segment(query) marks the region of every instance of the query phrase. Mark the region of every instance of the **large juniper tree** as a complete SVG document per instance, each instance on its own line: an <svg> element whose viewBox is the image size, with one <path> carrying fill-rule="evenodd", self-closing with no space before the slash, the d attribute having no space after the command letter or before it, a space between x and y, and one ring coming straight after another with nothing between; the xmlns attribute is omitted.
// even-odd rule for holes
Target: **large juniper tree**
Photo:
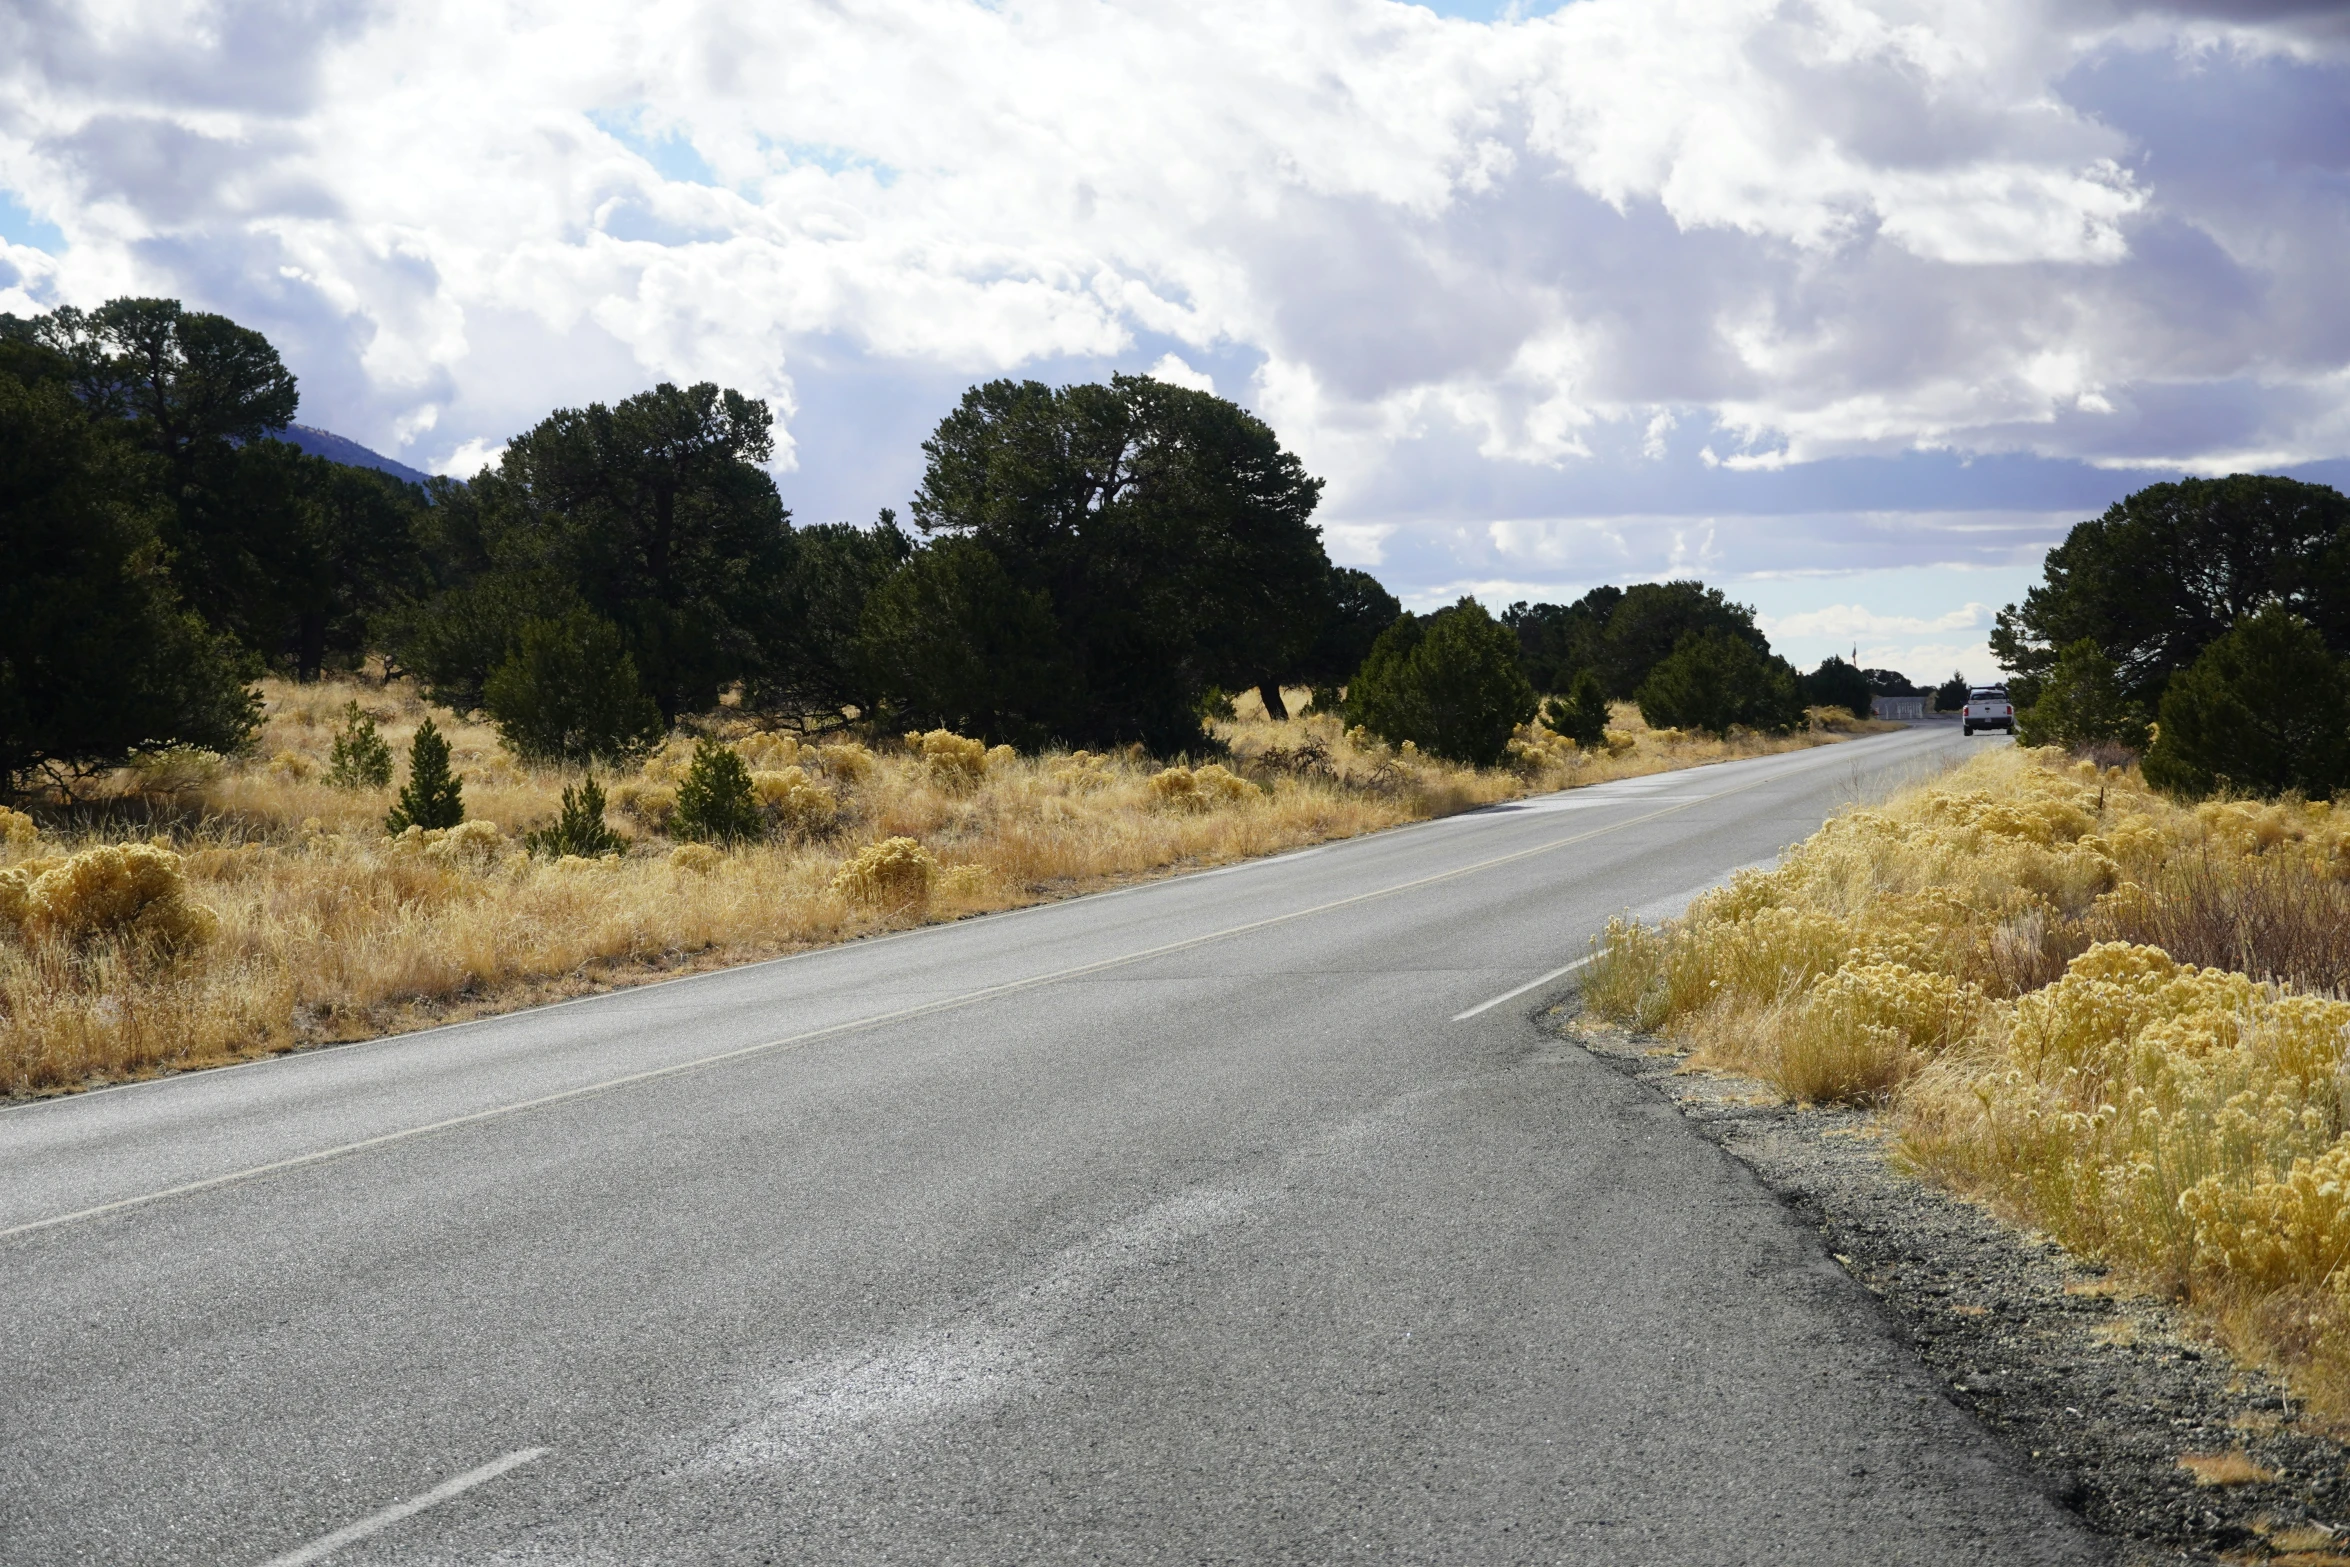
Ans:
<svg viewBox="0 0 2350 1567"><path fill-rule="evenodd" d="M759 674L772 650L789 640L793 546L788 514L762 466L773 454L772 419L765 403L705 382L683 388L666 383L613 405L559 410L508 445L499 463L433 508L428 555L438 590L404 617L392 642L403 665L418 671L436 697L466 707L479 705L488 675L506 661L526 623L561 619L581 607L614 626L663 722L713 706L724 687Z"/></svg>
<svg viewBox="0 0 2350 1567"><path fill-rule="evenodd" d="M2082 522L2045 559L2045 581L1998 615L1990 642L2001 663L2019 677L2012 685L2018 698L2036 696L2038 682L2053 670L2062 651L2086 638L2116 664L2125 694L2150 712L2158 705L2171 679L2232 627L2266 606L2276 605L2307 622L2336 656L2350 652L2350 500L2329 487L2278 477L2241 474L2154 485L2131 494L2096 519Z"/></svg>
<svg viewBox="0 0 2350 1567"><path fill-rule="evenodd" d="M27 786L38 775L58 781L150 751L188 745L227 752L242 743L258 722L258 702L243 684L240 655L179 603L155 529L156 500L113 421L94 419L70 392L56 362L18 351L0 369L0 602L0 792Z"/></svg>
<svg viewBox="0 0 2350 1567"><path fill-rule="evenodd" d="M1052 388L1037 382L996 381L972 389L924 445L928 465L911 514L924 533L971 539L992 554L1016 589L1043 595L1057 626L1055 733L1086 744L1136 739L1166 752L1198 744L1197 706L1209 686L1240 689L1277 679L1303 663L1332 596L1331 568L1311 520L1321 487L1264 423L1229 401L1145 377L1115 376L1110 383Z"/></svg>

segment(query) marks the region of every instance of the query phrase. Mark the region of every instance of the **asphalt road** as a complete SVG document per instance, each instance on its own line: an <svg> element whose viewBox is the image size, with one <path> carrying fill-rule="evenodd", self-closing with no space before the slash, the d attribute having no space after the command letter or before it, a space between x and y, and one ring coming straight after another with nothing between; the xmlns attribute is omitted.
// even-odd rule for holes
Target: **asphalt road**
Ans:
<svg viewBox="0 0 2350 1567"><path fill-rule="evenodd" d="M1817 751L1607 785L1250 864L438 1031L0 1111L0 1562L15 1564L1134 1562L2014 1563L2103 1560L2103 1550L1941 1395L1890 1335L1870 1300L1758 1184L1641 1087L1543 1036L1531 1017L1571 975L1459 1017L1581 955L1611 912L1660 912L1810 832L1843 800L1941 765L1970 743L1939 724Z"/></svg>

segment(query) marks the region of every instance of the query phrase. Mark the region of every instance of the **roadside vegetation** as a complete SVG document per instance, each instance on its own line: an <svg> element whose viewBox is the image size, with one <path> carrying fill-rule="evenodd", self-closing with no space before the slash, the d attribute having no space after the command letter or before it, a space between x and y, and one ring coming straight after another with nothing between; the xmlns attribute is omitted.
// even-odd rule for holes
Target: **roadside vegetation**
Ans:
<svg viewBox="0 0 2350 1567"><path fill-rule="evenodd" d="M2350 1419L2350 1156L2343 1071L2350 1020L2350 815L2321 800L2173 799L2150 789L2135 768L2003 745L1939 780L1839 816L1768 871L1745 873L1664 928L1612 925L1585 980L1586 1001L1602 1015L1690 1043L1695 1063L1756 1075L1793 1100L1887 1104L1909 1164L2208 1314L2239 1351L2287 1369L2334 1420Z"/></svg>
<svg viewBox="0 0 2350 1567"><path fill-rule="evenodd" d="M999 380L969 389L928 438L909 522L795 524L773 483L770 409L708 382L550 412L475 475L416 482L311 456L284 440L298 387L262 334L165 299L122 299L0 325L0 954L0 1094L20 1095L382 1031L1422 819L1525 792L1801 745L1860 731L1883 672L1830 663L1806 678L1772 654L1750 611L1696 581L1597 588L1574 604L1406 611L1370 574L1329 561L1312 518L1322 489L1263 422L1228 400L1134 375L1074 387Z"/></svg>
<svg viewBox="0 0 2350 1567"><path fill-rule="evenodd" d="M1024 752L939 730L881 739L801 739L721 715L617 770L521 760L489 724L428 707L408 681L264 681L264 723L248 755L170 752L94 781L71 810L0 811L0 1094L22 1096L390 1031L1090 889L1168 869L1214 864L1458 811L1522 794L1819 743L1861 728L1832 710L1799 735L1730 737L1652 730L1623 708L1596 745L1582 748L1538 723L1519 727L1492 768L1449 763L1321 714L1269 720L1253 692L1212 725L1213 759L1162 761L1137 748Z"/></svg>

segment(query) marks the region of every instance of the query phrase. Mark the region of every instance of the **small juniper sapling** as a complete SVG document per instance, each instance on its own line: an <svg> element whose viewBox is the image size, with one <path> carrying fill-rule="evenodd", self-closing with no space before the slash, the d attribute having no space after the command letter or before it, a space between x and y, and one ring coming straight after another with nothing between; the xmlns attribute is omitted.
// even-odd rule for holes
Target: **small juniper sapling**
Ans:
<svg viewBox="0 0 2350 1567"><path fill-rule="evenodd" d="M429 717L416 733L410 748L408 777L386 819L386 831L396 835L412 825L429 830L455 827L464 820L461 782L450 768L450 748Z"/></svg>
<svg viewBox="0 0 2350 1567"><path fill-rule="evenodd" d="M738 754L730 748L705 738L697 743L695 755L679 787L669 830L681 839L728 842L759 837L764 825L747 768Z"/></svg>
<svg viewBox="0 0 2350 1567"><path fill-rule="evenodd" d="M604 821L606 802L604 791L591 774L577 788L566 786L562 792L560 814L552 825L525 833L525 845L531 852L553 858L572 855L590 859L622 850L624 841Z"/></svg>
<svg viewBox="0 0 2350 1567"><path fill-rule="evenodd" d="M344 710L343 722L334 738L327 781L335 787L349 789L389 787L395 765L391 749L378 734L375 722L354 699Z"/></svg>

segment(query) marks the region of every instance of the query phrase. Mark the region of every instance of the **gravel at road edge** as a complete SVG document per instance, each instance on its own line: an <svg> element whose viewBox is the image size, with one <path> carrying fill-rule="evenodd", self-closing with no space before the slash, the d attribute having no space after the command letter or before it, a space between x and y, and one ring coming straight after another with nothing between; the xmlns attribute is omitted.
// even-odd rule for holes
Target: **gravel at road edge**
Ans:
<svg viewBox="0 0 2350 1567"><path fill-rule="evenodd" d="M1978 1205L1904 1175L1886 1157L1887 1130L1873 1113L1786 1105L1752 1079L1682 1070L1685 1053L1584 1017L1573 999L1544 1016L1544 1025L1671 1100L1695 1130L1739 1159L1816 1230L1837 1262L1880 1299L1903 1335L1957 1401L2026 1458L2059 1501L2120 1542L2126 1564L2269 1561L2350 1566L2350 1447L2305 1425L2279 1382L2237 1363L2166 1302L2119 1295L2099 1271L2045 1237L2016 1229ZM2200 1485L2181 1458L2240 1454L2272 1478L2228 1485Z"/></svg>

